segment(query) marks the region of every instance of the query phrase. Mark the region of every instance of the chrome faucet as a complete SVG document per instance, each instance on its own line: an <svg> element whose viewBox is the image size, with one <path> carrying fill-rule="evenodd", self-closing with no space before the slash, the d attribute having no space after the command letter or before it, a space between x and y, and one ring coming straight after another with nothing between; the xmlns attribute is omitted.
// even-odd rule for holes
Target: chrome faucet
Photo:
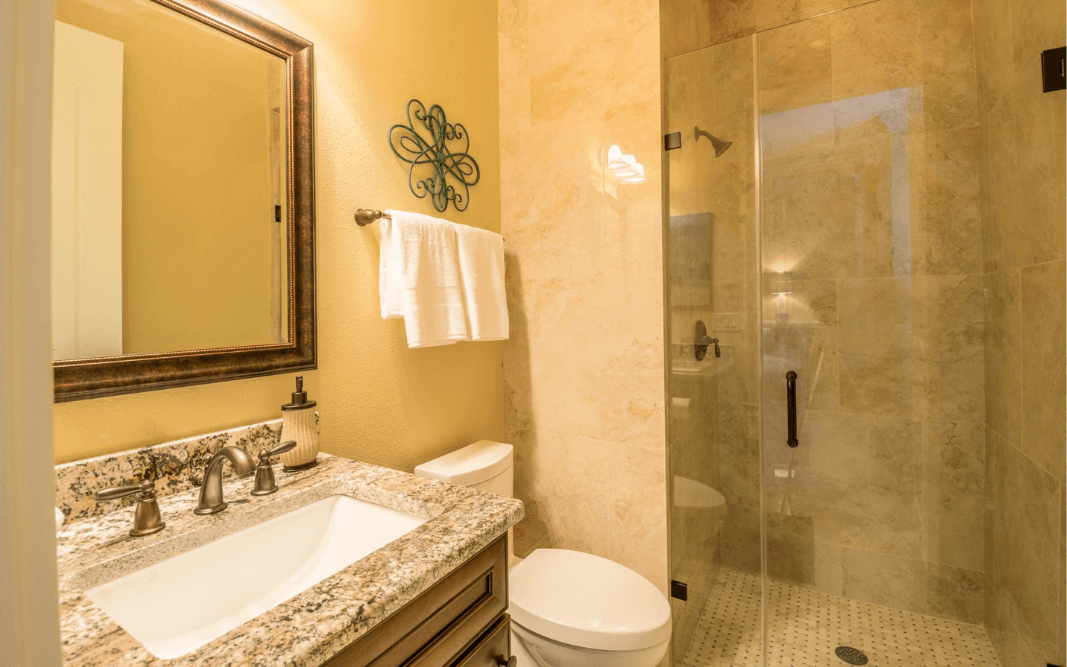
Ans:
<svg viewBox="0 0 1067 667"><path fill-rule="evenodd" d="M194 512L198 515L207 515L221 512L229 505L223 500L222 477L222 471L225 460L229 459L239 477L245 477L255 473L256 466L251 457L242 449L233 445L229 445L222 448L213 455L206 467L204 478L200 491L198 505Z"/></svg>

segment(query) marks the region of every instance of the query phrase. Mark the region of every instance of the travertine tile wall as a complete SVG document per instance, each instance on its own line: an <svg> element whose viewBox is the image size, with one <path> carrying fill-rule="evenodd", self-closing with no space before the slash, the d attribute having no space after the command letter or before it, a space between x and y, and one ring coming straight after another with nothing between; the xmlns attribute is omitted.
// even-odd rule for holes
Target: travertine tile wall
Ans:
<svg viewBox="0 0 1067 667"><path fill-rule="evenodd" d="M1004 667L1024 667L1067 664L1065 656L1065 486L1065 269L1065 152L1064 92L1042 93L1039 52L1066 43L1064 3L1057 0L973 0L981 126L982 206L986 300L985 372L987 493L988 508L985 559L989 583L984 621Z"/></svg>
<svg viewBox="0 0 1067 667"><path fill-rule="evenodd" d="M593 552L629 566L665 590L667 581L662 224L660 174L660 92L658 7L655 0L598 1L501 0L499 9L502 232L506 239L507 291L513 329L504 353L506 435L516 447L516 495L526 503L527 519L515 529L516 552L522 556L539 547L561 547ZM603 168L603 153L610 144L619 144L646 166L645 183L620 185Z"/></svg>

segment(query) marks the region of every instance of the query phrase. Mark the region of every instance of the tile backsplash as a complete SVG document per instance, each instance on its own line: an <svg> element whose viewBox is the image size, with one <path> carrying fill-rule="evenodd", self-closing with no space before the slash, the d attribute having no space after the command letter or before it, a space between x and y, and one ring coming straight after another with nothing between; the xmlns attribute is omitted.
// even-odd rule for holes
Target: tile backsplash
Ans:
<svg viewBox="0 0 1067 667"><path fill-rule="evenodd" d="M56 506L63 512L67 522L81 520L105 514L135 502L132 496L121 500L97 503L93 496L96 491L114 486L136 484L146 479L155 480L157 495L164 496L182 492L200 485L206 464L215 452L227 445L236 445L256 458L260 449L273 447L280 442L281 419L269 421L131 450L55 466ZM224 476L232 475L232 467L224 466Z"/></svg>

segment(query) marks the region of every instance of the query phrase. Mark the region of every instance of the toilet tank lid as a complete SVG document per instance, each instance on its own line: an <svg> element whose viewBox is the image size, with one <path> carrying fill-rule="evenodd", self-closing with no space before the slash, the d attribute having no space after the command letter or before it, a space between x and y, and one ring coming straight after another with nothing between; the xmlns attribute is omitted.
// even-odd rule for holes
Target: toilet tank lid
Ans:
<svg viewBox="0 0 1067 667"><path fill-rule="evenodd" d="M435 479L463 486L468 486L486 481L502 473L513 464L513 448L511 444L483 440L474 443L416 467L414 472L417 476Z"/></svg>

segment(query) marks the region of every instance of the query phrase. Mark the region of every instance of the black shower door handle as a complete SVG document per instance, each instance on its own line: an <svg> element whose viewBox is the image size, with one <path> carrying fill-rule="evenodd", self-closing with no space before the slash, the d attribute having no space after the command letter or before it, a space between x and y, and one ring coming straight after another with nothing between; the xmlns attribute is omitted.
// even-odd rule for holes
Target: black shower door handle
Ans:
<svg viewBox="0 0 1067 667"><path fill-rule="evenodd" d="M788 431L787 440L788 447L794 448L798 446L797 431L796 398L796 387L797 373L793 371L789 371L786 375L787 401L787 427Z"/></svg>

